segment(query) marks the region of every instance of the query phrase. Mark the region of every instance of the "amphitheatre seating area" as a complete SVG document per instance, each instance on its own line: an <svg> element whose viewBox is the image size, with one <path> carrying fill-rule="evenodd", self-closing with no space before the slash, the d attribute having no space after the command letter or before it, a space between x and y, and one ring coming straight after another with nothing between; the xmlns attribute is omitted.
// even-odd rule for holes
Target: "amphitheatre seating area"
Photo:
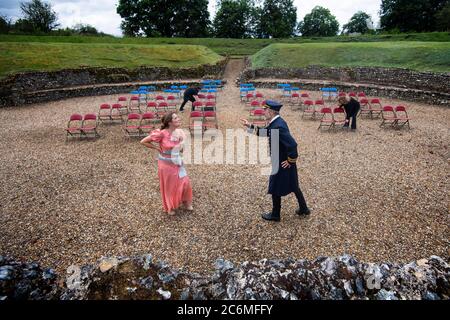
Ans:
<svg viewBox="0 0 450 320"><path fill-rule="evenodd" d="M338 105L337 100L340 97L348 97L359 101L361 108L358 114L359 118L374 119L381 119L380 127L398 129L405 127L410 128L410 119L405 106L383 106L381 99L377 97L369 97L363 92L344 92L332 87L322 88L317 92L309 93L305 92L301 92L299 87L295 87L288 83L279 83L276 87L276 96L266 98L281 100L285 105L290 105L292 110L302 112L301 119L319 120L319 124L318 129L327 128L328 130L333 129L342 129L346 121L346 117L345 110ZM248 121L254 125L263 126L266 124L263 108L265 97L263 93L257 91L253 83L241 83L239 90L241 103L245 103L249 110L249 114Z"/></svg>
<svg viewBox="0 0 450 320"><path fill-rule="evenodd" d="M97 130L99 124L106 124L121 123L125 136L130 137L143 137L149 134L150 131L156 128L165 114L172 112L177 112L178 108L181 104L184 90L188 88L186 85L171 85L170 88L164 88L158 91L155 86L140 86L137 90L133 90L127 95L122 95L118 97L117 101L106 103L101 103L96 114L91 113L83 116L76 114L71 115L66 130L66 141L70 138L85 138L92 137L96 138L100 137ZM200 122L199 126L203 132L209 128L218 128L217 111L217 107L216 103L219 92L223 86L221 80L204 80L201 82L202 88L197 97L197 101L193 103L193 109L192 122ZM189 129L194 128L194 124L190 124ZM94 124L91 123L95 120Z"/></svg>

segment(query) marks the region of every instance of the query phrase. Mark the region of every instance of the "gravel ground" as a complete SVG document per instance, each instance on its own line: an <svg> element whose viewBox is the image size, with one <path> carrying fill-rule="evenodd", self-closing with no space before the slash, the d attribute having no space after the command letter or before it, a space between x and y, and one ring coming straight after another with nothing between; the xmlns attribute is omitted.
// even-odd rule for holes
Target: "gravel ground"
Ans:
<svg viewBox="0 0 450 320"><path fill-rule="evenodd" d="M189 271L210 272L215 259L221 257L237 262L267 258L314 258L321 255L335 256L347 253L367 262L404 262L433 255L449 256L449 141L450 109L407 102L382 99L384 103L406 104L412 118L411 129L398 131L378 128L380 120L360 120L357 132L317 132L318 121L302 120L300 112L284 106L282 113L299 145L298 169L301 187L313 214L303 219L295 215L296 201L293 195L283 198L281 223L272 223L261 220L260 213L271 209L271 197L266 194L268 177L260 175L260 165L186 165L194 190L194 212L181 212L172 218L164 214L160 197L155 154L140 145L137 140L124 138L120 125L100 125L100 140L64 142L64 129L70 113L96 112L100 103L116 101L116 95L81 98L0 110L0 161L0 199L0 254L27 260L37 260L62 272L70 265L92 263L105 255L132 255L151 253L177 267L186 267ZM247 115L245 108L239 101L238 88L233 85L241 64L232 60L225 76L230 82L218 99L220 125L222 129L239 127L238 119ZM266 96L276 97L276 90L262 89ZM189 115L185 112L182 117L186 126Z"/></svg>

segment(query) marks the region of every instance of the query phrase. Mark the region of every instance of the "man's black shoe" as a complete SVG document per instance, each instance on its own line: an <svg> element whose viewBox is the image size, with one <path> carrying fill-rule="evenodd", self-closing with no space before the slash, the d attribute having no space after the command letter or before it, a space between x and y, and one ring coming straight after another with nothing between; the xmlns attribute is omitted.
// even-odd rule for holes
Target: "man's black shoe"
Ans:
<svg viewBox="0 0 450 320"><path fill-rule="evenodd" d="M295 210L297 211L295 211L297 215L304 216L309 215L311 213L310 209L308 209L305 211L301 211L299 207L298 209Z"/></svg>
<svg viewBox="0 0 450 320"><path fill-rule="evenodd" d="M262 214L262 218L265 220L271 221L275 221L279 222L280 220L280 216L276 216L271 213L273 212L268 212L270 213L266 213Z"/></svg>

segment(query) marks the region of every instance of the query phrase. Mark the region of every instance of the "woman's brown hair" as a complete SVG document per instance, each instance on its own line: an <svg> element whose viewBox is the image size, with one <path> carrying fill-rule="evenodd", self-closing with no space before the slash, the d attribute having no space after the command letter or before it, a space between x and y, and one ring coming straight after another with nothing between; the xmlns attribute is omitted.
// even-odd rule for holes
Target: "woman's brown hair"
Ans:
<svg viewBox="0 0 450 320"><path fill-rule="evenodd" d="M173 115L176 114L174 111L163 116L162 121L161 119L162 124L161 126L161 130L165 129L169 127L169 123L172 122Z"/></svg>

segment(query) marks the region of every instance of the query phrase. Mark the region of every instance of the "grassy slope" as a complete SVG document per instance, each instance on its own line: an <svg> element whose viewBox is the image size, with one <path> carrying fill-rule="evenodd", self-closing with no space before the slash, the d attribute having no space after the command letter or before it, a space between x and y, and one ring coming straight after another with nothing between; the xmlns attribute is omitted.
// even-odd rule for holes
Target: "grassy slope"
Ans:
<svg viewBox="0 0 450 320"><path fill-rule="evenodd" d="M126 38L104 37L70 36L31 36L9 35L0 35L0 42L35 42L80 43L99 43L122 44L138 44L142 45L155 44L177 44L204 45L219 54L224 55L228 54L234 56L252 55L263 48L274 43L305 43L328 42L368 42L391 41L419 41L450 42L450 33L446 32L435 32L431 33L402 34L384 35L378 35L374 36L368 35L353 37L347 36L302 38L304 37L285 39L232 39L210 38Z"/></svg>
<svg viewBox="0 0 450 320"><path fill-rule="evenodd" d="M406 68L415 70L441 72L450 72L450 42L372 42L370 43L319 43L297 44L275 44L267 47L252 56L252 64L254 68L263 67L304 67L310 65L335 66L369 66L392 67Z"/></svg>
<svg viewBox="0 0 450 320"><path fill-rule="evenodd" d="M160 45L139 45L98 43L84 44L70 43L0 42L0 76L4 76L9 73L22 71L43 70L54 70L66 68L74 68L82 66L98 66L135 68L144 65L149 66L188 67L203 64L212 64L224 58L204 46L188 46L178 45L174 46Z"/></svg>

